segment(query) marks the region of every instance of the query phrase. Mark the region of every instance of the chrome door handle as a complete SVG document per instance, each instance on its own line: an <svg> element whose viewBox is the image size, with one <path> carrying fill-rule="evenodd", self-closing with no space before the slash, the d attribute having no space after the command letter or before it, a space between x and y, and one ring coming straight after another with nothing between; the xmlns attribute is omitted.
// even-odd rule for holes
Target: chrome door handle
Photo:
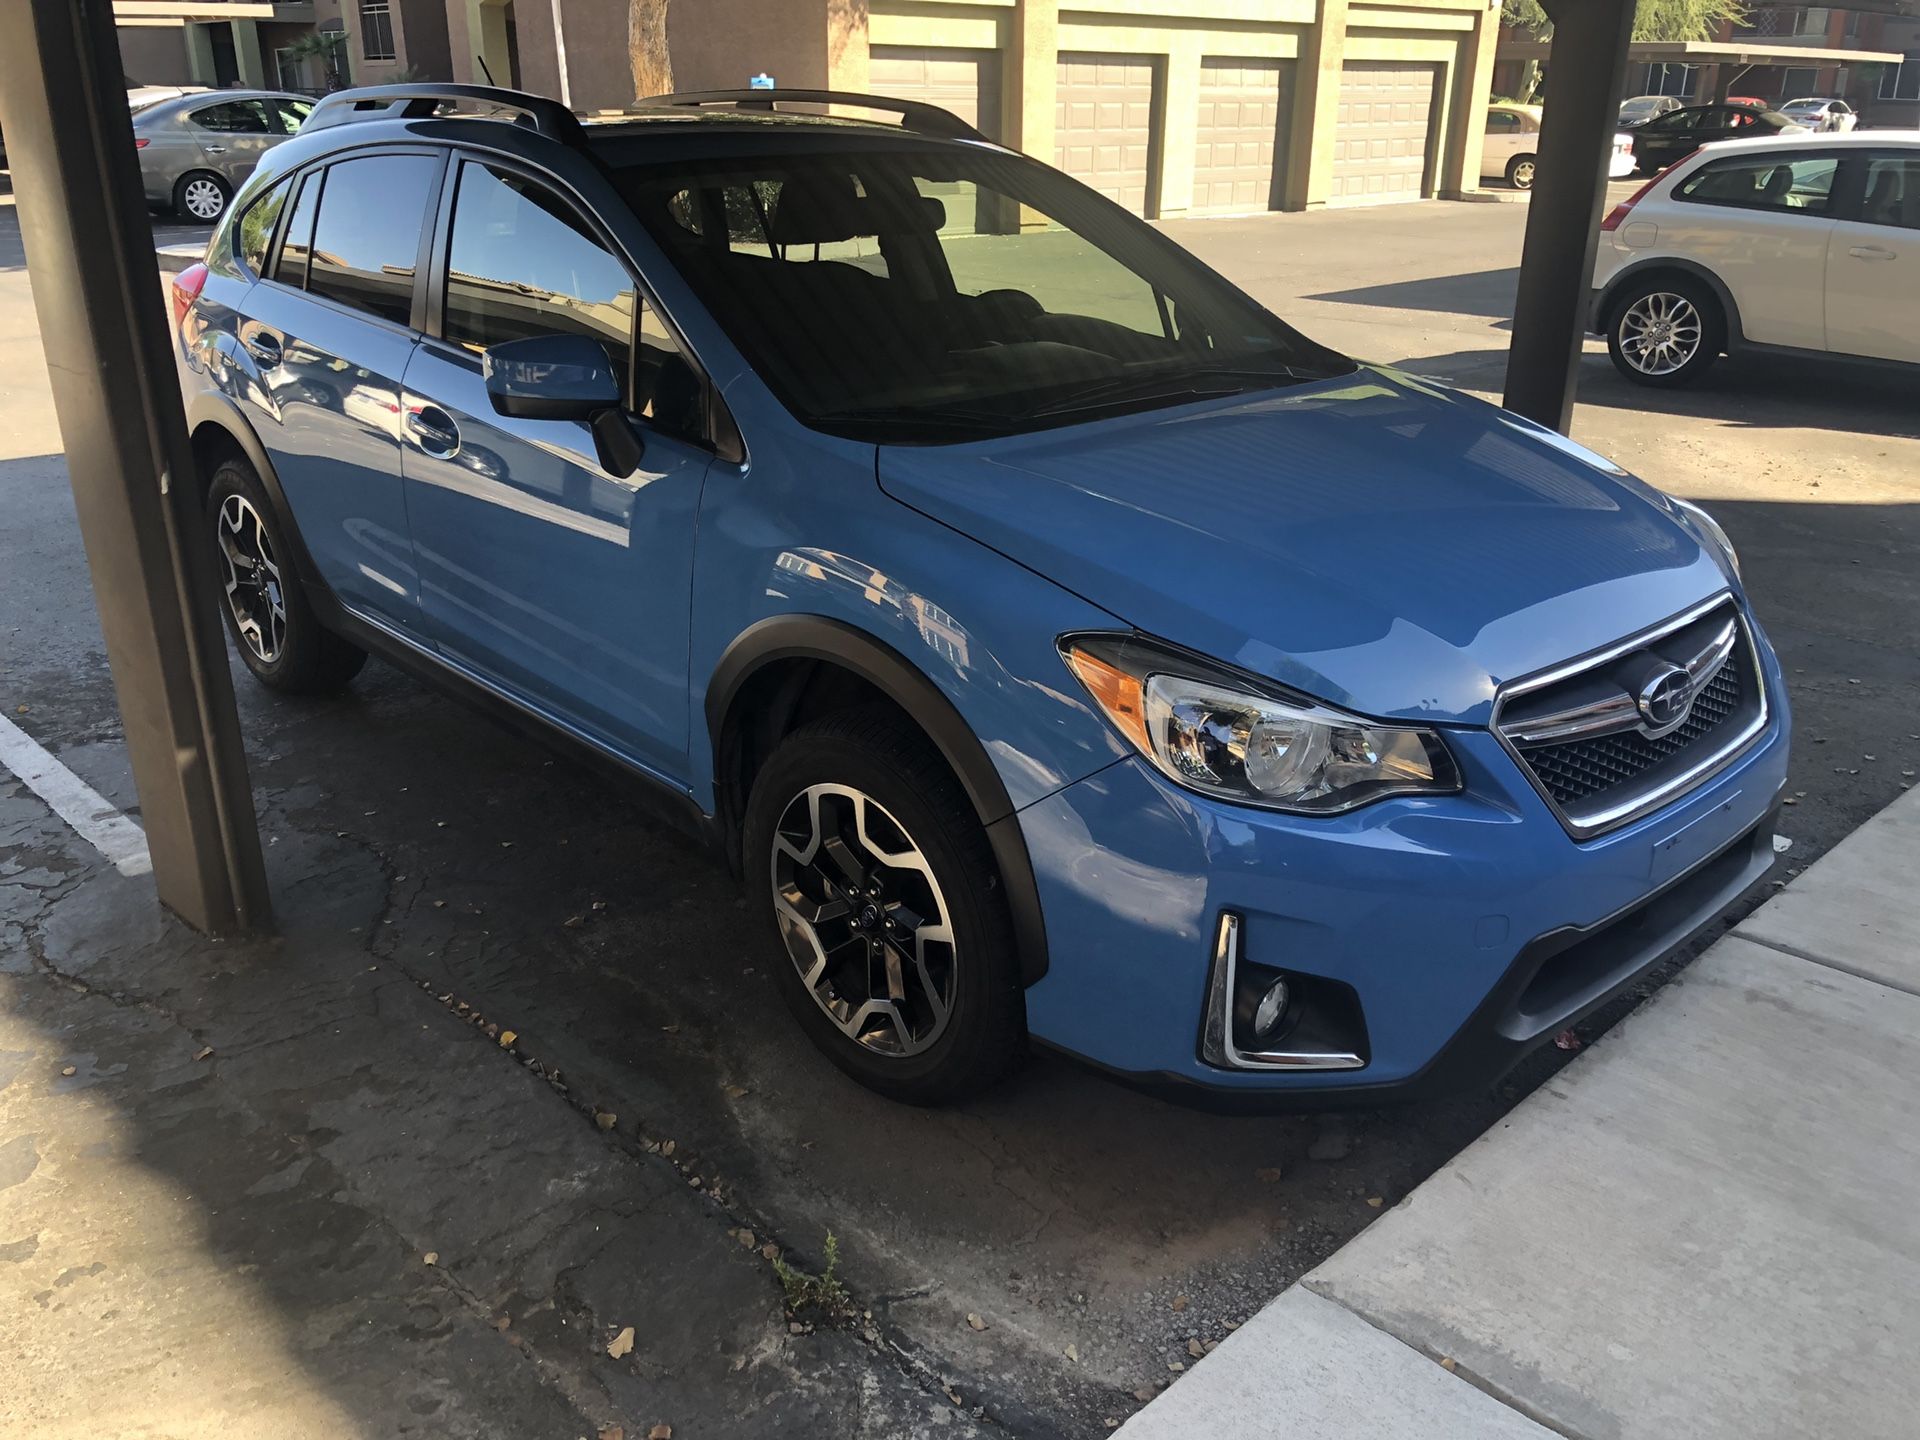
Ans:
<svg viewBox="0 0 1920 1440"><path fill-rule="evenodd" d="M226 147L217 145L208 144L203 146L205 153L212 154L220 154L225 153Z"/></svg>
<svg viewBox="0 0 1920 1440"><path fill-rule="evenodd" d="M450 458L459 450L460 434L451 416L437 406L425 405L418 407L408 407L405 418L405 426L423 452L436 458Z"/></svg>
<svg viewBox="0 0 1920 1440"><path fill-rule="evenodd" d="M265 368L279 367L283 359L283 351L280 339L265 329L254 329L242 334L242 343L248 352Z"/></svg>
<svg viewBox="0 0 1920 1440"><path fill-rule="evenodd" d="M1885 261L1897 258L1896 252L1879 246L1863 245L1850 247L1849 254L1856 258L1873 261Z"/></svg>

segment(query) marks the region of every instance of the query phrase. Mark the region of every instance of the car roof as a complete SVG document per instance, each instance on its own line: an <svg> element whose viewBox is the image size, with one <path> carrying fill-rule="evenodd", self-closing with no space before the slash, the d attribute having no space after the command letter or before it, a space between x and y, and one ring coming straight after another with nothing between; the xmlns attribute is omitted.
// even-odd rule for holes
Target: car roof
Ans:
<svg viewBox="0 0 1920 1440"><path fill-rule="evenodd" d="M1885 148L1903 148L1920 146L1920 128L1904 130L1853 131L1840 133L1775 134L1759 137L1746 137L1713 142L1701 147L1698 153L1737 154L1744 150L1804 146L1822 149Z"/></svg>
<svg viewBox="0 0 1920 1440"><path fill-rule="evenodd" d="M281 99L311 105L315 103L312 97L290 92L259 89L206 89L176 96L162 98L143 106L135 113L136 118L151 117L204 107L210 104L252 99Z"/></svg>

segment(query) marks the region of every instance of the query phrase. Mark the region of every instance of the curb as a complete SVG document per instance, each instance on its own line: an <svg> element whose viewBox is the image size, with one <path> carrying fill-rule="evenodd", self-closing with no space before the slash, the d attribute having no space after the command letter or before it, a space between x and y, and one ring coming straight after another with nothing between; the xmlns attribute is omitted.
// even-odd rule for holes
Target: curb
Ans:
<svg viewBox="0 0 1920 1440"><path fill-rule="evenodd" d="M177 274L189 266L200 262L204 257L204 249L188 245L171 245L158 248L156 252L159 270L162 275Z"/></svg>

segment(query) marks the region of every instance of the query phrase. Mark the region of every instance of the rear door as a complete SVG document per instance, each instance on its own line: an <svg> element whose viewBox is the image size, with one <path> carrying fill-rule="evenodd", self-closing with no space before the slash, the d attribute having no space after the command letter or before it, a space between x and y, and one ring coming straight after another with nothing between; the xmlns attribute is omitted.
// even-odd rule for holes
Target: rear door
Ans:
<svg viewBox="0 0 1920 1440"><path fill-rule="evenodd" d="M271 459L307 550L333 593L354 612L411 637L419 633L418 587L401 482L399 389L415 343L416 276L429 246L429 202L437 191L444 158L439 153L379 151L339 160L303 174L265 276L248 295L238 335L256 383L242 387L243 402Z"/></svg>
<svg viewBox="0 0 1920 1440"><path fill-rule="evenodd" d="M435 264L440 309L407 372L404 429L407 504L420 563L424 622L443 653L554 719L673 780L685 779L688 719L687 674L694 521L711 453L705 446L705 385L618 252L572 197L498 159L465 158L448 180ZM552 333L582 333L600 342L628 384L629 408L645 446L640 468L623 478L603 471L584 421L515 419L494 412L484 384L482 352L492 344Z"/></svg>
<svg viewBox="0 0 1920 1440"><path fill-rule="evenodd" d="M1486 119L1482 171L1482 177L1504 176L1510 160L1531 143L1526 134L1522 116L1516 112L1499 109L1489 109Z"/></svg>
<svg viewBox="0 0 1920 1440"><path fill-rule="evenodd" d="M201 157L201 166L221 173L231 189L238 189L275 139L285 138L279 111L270 109L267 102L255 97L208 105L189 111L185 118L186 130Z"/></svg>
<svg viewBox="0 0 1920 1440"><path fill-rule="evenodd" d="M1854 191L1863 198L1835 224L1827 252L1826 297L1829 348L1843 354L1920 363L1920 149L1855 152L1866 171Z"/></svg>
<svg viewBox="0 0 1920 1440"><path fill-rule="evenodd" d="M1840 175L1840 154L1793 145L1774 151L1715 160L1681 180L1657 217L1660 250L1698 261L1720 278L1734 297L1745 338L1751 342L1814 349L1827 348L1825 292L1828 243L1836 224L1831 212Z"/></svg>

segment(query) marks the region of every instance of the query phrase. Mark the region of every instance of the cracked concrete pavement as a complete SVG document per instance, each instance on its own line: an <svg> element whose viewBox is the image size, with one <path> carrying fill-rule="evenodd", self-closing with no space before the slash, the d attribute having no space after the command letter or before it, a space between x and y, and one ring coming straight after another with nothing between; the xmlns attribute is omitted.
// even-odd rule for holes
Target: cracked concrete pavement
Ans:
<svg viewBox="0 0 1920 1440"><path fill-rule="evenodd" d="M581 1313L612 1326L648 1280L609 1269L603 1290L574 1288L605 1215L643 1234L667 1196L705 1218L678 1274L761 1291L771 1329L743 1329L747 1303L683 1315L686 1330L783 1346L752 1378L819 1363L838 1404L919 1406L950 1388L1000 1426L1026 1436L1097 1436L1382 1212L1491 1123L1564 1059L1550 1050L1493 1092L1414 1110L1235 1120L1180 1111L1042 1058L1011 1087L948 1112L903 1111L850 1086L798 1037L763 972L769 953L725 874L587 774L377 663L335 701L276 700L239 678L240 704L281 909L324 917L327 892L364 888L319 982L271 952L182 961L176 953L140 973L158 995L193 992L195 1023L266 1027L222 1037L208 1063L154 1062L154 1073L235 1077L229 1103L299 1136L329 1130L316 1185L362 1176L361 1213L395 1243L354 1273L396 1288L458 1282L505 1311L541 1356L568 1349ZM1678 492L1713 501L1742 547L1764 618L1787 658L1800 724L1791 864L1827 847L1892 797L1919 755L1905 713L1920 667L1901 618L1915 602L1913 487L1920 463L1910 406L1839 376L1719 378L1687 398L1644 401L1590 357L1577 434ZM1173 233L1311 332L1363 354L1485 387L1504 339L1499 311L1525 207L1429 207L1172 225ZM117 805L133 803L22 276L0 249L0 682L8 713ZM744 1225L815 1267L827 1229L841 1238L843 1273L882 1341L785 1334L771 1280L726 1232ZM405 1371L482 1383L462 1346L495 1315L442 1298L459 1320L415 1340L400 1301L366 1311L368 1384L405 1394ZM296 1247L282 1276L251 1282L248 1333L314 1335L297 1275L326 1256ZM546 1119L520 1148L497 1144L485 1108L510 1092ZM334 1039L327 1026L394 1020L408 1047L392 1059ZM285 986L283 1030L225 1015L229 996L264 994ZM139 968L128 941L152 916L133 903L115 913L109 972ZM566 1086L565 1097L459 1013L460 1005L516 1033L515 1051ZM553 1434L589 1434L582 1390L538 1370L575 1416ZM401 1137L355 1108L368 1095L409 1109ZM0 945L13 954L25 926L0 902ZM295 1115L308 1067L325 1117ZM138 887L115 876L68 898ZM51 987L45 974L6 975L9 987ZM11 1245L24 1237L0 1227L0 1285ZM237 1378L265 1352L220 1361ZM618 1117L607 1134L587 1118L596 1106ZM544 1298L545 1332L520 1329ZM35 1068L11 1088L54 1084Z"/></svg>

